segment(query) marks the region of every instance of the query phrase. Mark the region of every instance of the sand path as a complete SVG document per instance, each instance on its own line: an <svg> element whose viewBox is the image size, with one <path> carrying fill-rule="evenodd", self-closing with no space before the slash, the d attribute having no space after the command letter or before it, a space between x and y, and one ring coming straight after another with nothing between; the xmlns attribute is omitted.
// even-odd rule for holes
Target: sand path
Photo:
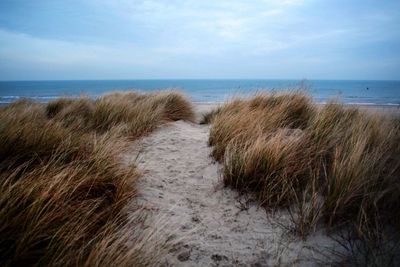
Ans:
<svg viewBox="0 0 400 267"><path fill-rule="evenodd" d="M263 266L268 260L268 243L271 239L271 226L267 221L265 211L255 206L247 206L239 199L234 191L222 188L218 173L219 165L213 162L209 155L211 149L206 145L210 127L179 121L162 128L142 140L139 145L141 149L138 159L138 166L143 172L139 190L142 194L141 200L162 216L168 223L164 232L174 233L177 240L183 239L171 250L165 260L165 266L203 266L246 265Z"/></svg>
<svg viewBox="0 0 400 267"><path fill-rule="evenodd" d="M311 238L305 243L298 240L289 242L283 233L283 229L271 221L272 216L256 205L249 204L233 190L222 186L219 174L220 165L214 162L210 156L210 149L207 145L209 126L178 121L162 127L136 144L140 151L136 162L143 175L140 180L139 188L140 196L139 201L158 217L162 218L164 232L168 235L172 233L176 244L162 261L164 266L294 266L312 266L310 251L306 252L303 247L330 243L325 239L318 236ZM286 213L279 215L275 214L274 219L282 222L288 218Z"/></svg>

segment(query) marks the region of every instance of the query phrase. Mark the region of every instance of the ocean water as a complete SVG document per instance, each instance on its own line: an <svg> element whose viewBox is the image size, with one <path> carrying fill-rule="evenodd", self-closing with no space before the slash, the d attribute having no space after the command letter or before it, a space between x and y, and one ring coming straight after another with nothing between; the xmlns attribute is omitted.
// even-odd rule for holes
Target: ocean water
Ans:
<svg viewBox="0 0 400 267"><path fill-rule="evenodd" d="M96 97L107 91L118 90L127 90L134 89L144 91L151 91L168 88L175 88L184 92L195 102L221 102L235 95L247 95L255 92L298 88L303 83L312 97L319 103L325 102L332 98L335 98L344 103L350 104L381 105L400 106L400 81L340 80L309 80L305 81L289 80L77 80L61 81L0 81L0 103L10 103L20 98L29 97L41 102L46 102L60 96L77 96L83 94L87 95L91 97Z"/></svg>

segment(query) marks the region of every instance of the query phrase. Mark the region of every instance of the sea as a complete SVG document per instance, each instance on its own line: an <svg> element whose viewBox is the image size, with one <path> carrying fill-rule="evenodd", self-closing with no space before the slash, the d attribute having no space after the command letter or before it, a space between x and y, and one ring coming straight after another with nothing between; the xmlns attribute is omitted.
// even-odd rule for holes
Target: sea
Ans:
<svg viewBox="0 0 400 267"><path fill-rule="evenodd" d="M350 80L260 80L254 79L250 80L218 79L179 79L171 79L167 80L76 80L32 81L0 81L0 104L7 104L22 98L31 98L40 102L47 102L61 96L74 97L84 95L95 98L106 92L117 90L137 90L146 92L173 88L181 91L191 98L193 102L210 103L222 102L236 96L248 96L258 92L302 89L306 91L319 103L324 103L332 99L348 104L369 105L400 106L400 81Z"/></svg>

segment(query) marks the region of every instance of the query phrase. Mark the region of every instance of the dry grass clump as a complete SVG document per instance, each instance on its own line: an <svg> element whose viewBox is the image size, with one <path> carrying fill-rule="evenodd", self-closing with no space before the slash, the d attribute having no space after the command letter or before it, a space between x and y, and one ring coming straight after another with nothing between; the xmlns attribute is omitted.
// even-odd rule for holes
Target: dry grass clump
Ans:
<svg viewBox="0 0 400 267"><path fill-rule="evenodd" d="M46 120L43 110L36 105L26 106L22 113L10 107L0 114L1 135L1 163L0 186L2 193L0 199L0 212L2 220L0 230L1 266L53 265L82 265L74 255L81 252L83 261L92 248L88 245L92 239L111 223L113 216L117 216L127 202L135 193L133 185L138 176L134 168L122 168L117 158L125 143L111 132L101 136L95 134L75 135L62 127L56 122Z"/></svg>
<svg viewBox="0 0 400 267"><path fill-rule="evenodd" d="M270 133L280 128L284 128L293 129L297 128L302 129L307 126L311 116L313 115L314 107L311 103L311 99L304 93L300 91L294 93L273 93L269 95L264 94L260 94L251 99L245 100L234 100L223 106L221 111L214 117L213 126L210 132L209 144L213 146L212 155L218 160L222 160L227 145L234 139L236 143L241 143L250 139Z"/></svg>
<svg viewBox="0 0 400 267"><path fill-rule="evenodd" d="M203 114L202 115L199 123L202 124L211 124L216 116L217 115L222 111L222 109L221 107L217 107Z"/></svg>
<svg viewBox="0 0 400 267"><path fill-rule="evenodd" d="M162 118L167 121L174 121L181 120L194 121L195 119L192 104L179 93L175 91L163 91L150 95L150 101L153 106L159 106L163 107L163 114Z"/></svg>
<svg viewBox="0 0 400 267"><path fill-rule="evenodd" d="M183 95L178 92L172 91L162 91L155 93L147 94L143 94L127 91L129 92L118 92L108 93L95 100L83 97L76 99L67 99L63 98L50 102L45 109L48 117L60 121L67 127L84 130L95 130L99 132L104 132L118 125L124 125L126 133L129 137L134 139L152 131L161 124L169 121L184 120L193 121L194 115L191 104Z"/></svg>
<svg viewBox="0 0 400 267"><path fill-rule="evenodd" d="M312 154L305 151L311 148L304 145L309 144L308 137L301 130L297 131L286 128L282 128L269 134L261 135L253 140L239 141L232 139L225 151L223 165L224 183L244 192L254 192L263 206L267 207L284 206L291 203L295 193L302 189L306 182L309 170L306 166L312 161Z"/></svg>
<svg viewBox="0 0 400 267"><path fill-rule="evenodd" d="M105 95L96 101L93 114L94 127L99 130L106 130L111 128L117 124L122 124L126 125L129 137L135 138L151 131L161 124L169 121L184 120L193 121L194 115L191 103L178 92L170 91L160 92L144 95L130 92L126 93L119 92Z"/></svg>
<svg viewBox="0 0 400 267"><path fill-rule="evenodd" d="M16 166L29 162L31 163L45 160L52 157L52 152L60 148L65 144L72 143L76 139L72 139L67 130L60 125L47 120L43 108L40 104L33 102L24 100L12 104L2 109L0 119L0 169L3 170L9 168L11 169ZM74 154L75 148L72 144L70 149L64 150Z"/></svg>
<svg viewBox="0 0 400 267"><path fill-rule="evenodd" d="M355 109L346 110L336 104L330 104L324 108L310 130L319 145L325 148L326 168L326 195L324 203L324 211L330 225L338 221L345 220L357 216L358 220L369 224L375 218L383 216L389 219L400 214L395 212L400 197L399 185L400 149L398 141L400 132L399 126L391 119L378 114L364 114ZM330 117L339 114L336 122L332 123ZM332 115L332 109L337 110ZM387 211L393 215L388 214L384 215Z"/></svg>
<svg viewBox="0 0 400 267"><path fill-rule="evenodd" d="M126 130L128 135L133 138L136 138L153 130L160 124L161 120L162 107L158 106L152 106L152 103L149 103L147 98L139 101L133 101L132 97L122 98L118 100L116 96L110 94L101 97L96 101L93 112L93 127L98 131L103 132L116 126L122 124L126 126Z"/></svg>
<svg viewBox="0 0 400 267"><path fill-rule="evenodd" d="M58 121L65 127L70 128L76 130L82 130L87 131L93 129L93 115L94 101L87 97L74 98L76 99L68 98L60 98L50 102L46 106L46 114L48 118Z"/></svg>
<svg viewBox="0 0 400 267"><path fill-rule="evenodd" d="M212 153L216 159L224 162L224 182L243 192L252 192L260 201L266 207L284 206L291 202L294 192L298 191L304 184L309 169L307 165L312 161L313 154L306 153L306 149L312 149L309 144L309 135L304 132L314 113L315 108L312 104L310 98L301 91L283 93L261 94L251 99L235 100L223 106L221 111L215 117L210 133L209 144L214 145Z"/></svg>
<svg viewBox="0 0 400 267"><path fill-rule="evenodd" d="M223 106L213 120L209 141L213 146L212 155L224 164L223 176L224 183L242 192L251 192L265 207L274 208L285 206L296 211L292 216L298 232L304 237L322 220L331 229L352 225L358 238L369 236L369 243L382 237L383 229L393 225L397 236L399 230L400 212L398 205L400 198L400 132L399 123L394 119L381 114L361 112L356 108L349 108L333 102L317 108L305 94L297 92L280 94L258 95L251 99L235 100Z"/></svg>
<svg viewBox="0 0 400 267"><path fill-rule="evenodd" d="M61 97L47 103L46 108L46 114L49 118L53 118L56 115L62 110L66 107L70 105L75 102L75 99L73 98Z"/></svg>
<svg viewBox="0 0 400 267"><path fill-rule="evenodd" d="M133 220L127 221L127 204L136 194L135 183L139 176L135 166L126 166L121 163L120 156L128 146L128 138L139 137L167 120L190 119L192 115L189 103L179 93L160 93L148 95L141 95L133 93L118 93L106 95L97 101L88 98L70 99L61 98L45 105L26 100L16 102L0 109L0 189L2 193L0 197L0 266L146 266L154 262L149 251L160 245L143 227L143 219L139 210ZM99 112L105 116L107 111L114 112L110 115L116 122L106 119L99 119ZM151 126L141 125L153 119L153 111L157 111L157 118ZM179 113L177 108L189 108ZM134 126L140 129L132 133ZM102 109L101 105L106 105L107 109Z"/></svg>

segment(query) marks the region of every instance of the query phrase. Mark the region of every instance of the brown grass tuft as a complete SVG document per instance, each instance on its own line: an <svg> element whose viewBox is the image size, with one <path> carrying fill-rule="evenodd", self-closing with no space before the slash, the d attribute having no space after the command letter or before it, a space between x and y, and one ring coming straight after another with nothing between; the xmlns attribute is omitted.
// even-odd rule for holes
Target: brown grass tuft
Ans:
<svg viewBox="0 0 400 267"><path fill-rule="evenodd" d="M210 111L203 114L200 120L200 124L211 124L216 116L220 113L222 109L221 107L216 107L218 108L215 108Z"/></svg>
<svg viewBox="0 0 400 267"><path fill-rule="evenodd" d="M400 144L400 131L398 119L381 114L362 112L356 108L350 108L334 102L317 108L303 92L293 92L280 94L258 95L250 99L234 100L224 105L213 120L209 140L214 158L223 162L223 173L224 183L242 192L248 192L255 196L263 206L270 208L289 207L298 233L304 237L309 234L319 221L323 218L326 225L332 230L342 227L355 226L356 232L363 237L374 234L377 239L382 229L392 226L399 231L400 210L398 206L400 199Z"/></svg>
<svg viewBox="0 0 400 267"><path fill-rule="evenodd" d="M209 144L213 146L213 156L218 160L222 160L226 148L229 142L233 139L238 143L256 136L258 137L275 130L279 128L284 128L293 129L298 128L302 129L307 126L314 111L314 107L311 103L311 99L301 91L293 93L282 93L260 94L251 99L245 100L234 100L226 104L215 118L212 125L219 125L216 127L212 127L210 133Z"/></svg>
<svg viewBox="0 0 400 267"><path fill-rule="evenodd" d="M118 125L124 125L126 134L131 138L134 139L150 132L160 125L169 121L181 120L194 121L194 116L193 109L190 102L181 94L175 91L163 91L155 93L146 94L129 91L125 92L117 92L107 93L95 100L85 97L76 98L72 99L68 98L61 98L51 102L46 107L46 111L47 117L61 122L64 127L86 131L94 130L101 133L109 130Z"/></svg>
<svg viewBox="0 0 400 267"><path fill-rule="evenodd" d="M135 184L139 176L135 166L126 166L121 163L121 155L129 145L128 139L140 137L166 122L181 119L191 120L193 115L189 102L177 92L162 92L154 94L140 94L131 92L107 94L96 100L84 97L73 99L61 98L44 105L28 100L19 101L0 109L0 188L2 192L0 199L0 266L11 266L146 266L155 262L149 251L159 249L159 245L143 227L140 211L133 221L127 221L127 204L136 194ZM130 224L128 228L121 227Z"/></svg>

